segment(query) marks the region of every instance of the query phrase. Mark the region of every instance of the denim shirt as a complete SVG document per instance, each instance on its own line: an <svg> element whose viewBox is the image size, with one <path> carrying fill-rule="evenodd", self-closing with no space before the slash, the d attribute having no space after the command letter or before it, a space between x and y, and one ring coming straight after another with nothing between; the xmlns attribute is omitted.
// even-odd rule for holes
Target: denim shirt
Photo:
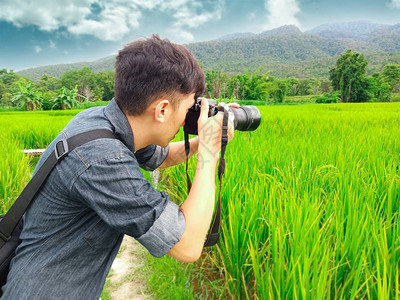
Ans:
<svg viewBox="0 0 400 300"><path fill-rule="evenodd" d="M113 99L108 106L88 109L76 115L49 146L38 163L37 169L54 149L56 142L63 138L67 138L82 132L97 129L106 129L112 131L118 139L98 139L78 147L67 155L53 170L24 216L24 228L21 236L22 242L18 248L16 257L12 261L10 271L2 299L99 299L109 270L114 259L118 252L124 234L130 235L139 241L153 256L160 257L166 254L180 239L185 228L184 216L177 205L170 200L167 194L155 190L143 176L139 167L149 170L155 170L165 159L169 149L153 145L135 152L134 145L134 136L126 117Z"/></svg>

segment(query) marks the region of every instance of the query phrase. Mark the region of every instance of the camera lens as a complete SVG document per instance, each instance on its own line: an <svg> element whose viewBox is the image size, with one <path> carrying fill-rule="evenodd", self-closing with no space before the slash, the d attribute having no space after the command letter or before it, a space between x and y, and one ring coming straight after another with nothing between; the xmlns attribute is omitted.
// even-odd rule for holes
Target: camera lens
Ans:
<svg viewBox="0 0 400 300"><path fill-rule="evenodd" d="M249 105L250 106L245 106L237 108L238 109L232 108L231 111L233 112L234 116L234 124L235 130L244 131L252 131L256 129L257 129L260 124L261 120L261 116L260 112L255 106Z"/></svg>

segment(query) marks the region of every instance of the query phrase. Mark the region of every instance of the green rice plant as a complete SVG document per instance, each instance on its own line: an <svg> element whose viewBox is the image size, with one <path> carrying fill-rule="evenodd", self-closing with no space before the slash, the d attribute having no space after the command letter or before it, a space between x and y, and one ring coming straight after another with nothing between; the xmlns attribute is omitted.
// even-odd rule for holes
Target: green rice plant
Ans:
<svg viewBox="0 0 400 300"><path fill-rule="evenodd" d="M235 132L236 138L227 146L227 168L223 179L222 198L222 235L219 245L212 249L206 249L207 266L215 271L209 278L223 278L214 294L222 298L275 299L399 299L400 227L400 105L396 103L368 103L364 104L345 104L259 107L262 113L262 125L254 132ZM179 202L185 199L185 179L183 166L164 170L165 185L169 194ZM205 271L201 268L189 275L194 278ZM201 294L194 294L193 298L203 298Z"/></svg>
<svg viewBox="0 0 400 300"><path fill-rule="evenodd" d="M0 130L6 137L19 142L24 149L33 148L46 148L47 146L65 126L80 110L73 110L75 111L57 112L50 111L28 112L16 112L0 113Z"/></svg>
<svg viewBox="0 0 400 300"><path fill-rule="evenodd" d="M254 132L235 132L235 138L228 146L226 155L227 165L222 188L222 235L218 246L206 250L201 261L191 265L182 264L167 257L160 260L149 258L149 266L159 276L150 283L168 288L172 292L164 297L175 298L182 294L186 298L305 299L400 299L400 141L400 103L366 103L362 104L343 104L260 107L263 124ZM9 207L29 179L31 172L28 159L19 150L26 148L45 148L77 112L5 112L0 114L0 202L3 212ZM187 197L184 164L162 171L160 187L167 191L171 198L180 203ZM189 172L193 178L196 159L190 161ZM184 139L181 133L177 139Z"/></svg>
<svg viewBox="0 0 400 300"><path fill-rule="evenodd" d="M5 137L0 133L0 214L4 214L11 206L14 202L16 198L30 179L29 158L19 151L20 148L18 144L4 138Z"/></svg>
<svg viewBox="0 0 400 300"><path fill-rule="evenodd" d="M26 157L22 150L32 148L46 148L47 146L78 111L78 110L60 114L53 112L8 112L0 113L0 205L1 213L5 213L11 206L30 179L32 173L37 160Z"/></svg>

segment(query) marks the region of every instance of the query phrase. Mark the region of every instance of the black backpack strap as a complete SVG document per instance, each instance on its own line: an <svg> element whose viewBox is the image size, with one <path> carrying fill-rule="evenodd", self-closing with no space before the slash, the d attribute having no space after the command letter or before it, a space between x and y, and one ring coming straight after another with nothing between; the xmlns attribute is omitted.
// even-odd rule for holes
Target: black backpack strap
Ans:
<svg viewBox="0 0 400 300"><path fill-rule="evenodd" d="M67 139L63 139L56 143L55 149L46 160L24 189L15 202L0 222L0 248L10 239L12 233L35 196L44 183L50 173L55 166L59 162L70 152L77 147L95 139L106 138L116 138L112 132L108 130L99 129L81 133Z"/></svg>

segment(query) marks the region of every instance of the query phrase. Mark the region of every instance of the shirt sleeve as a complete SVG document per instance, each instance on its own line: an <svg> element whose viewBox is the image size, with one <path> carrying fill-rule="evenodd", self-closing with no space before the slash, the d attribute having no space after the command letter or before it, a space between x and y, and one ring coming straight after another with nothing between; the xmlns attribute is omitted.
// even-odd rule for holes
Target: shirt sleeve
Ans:
<svg viewBox="0 0 400 300"><path fill-rule="evenodd" d="M165 147L163 147L156 145L151 145L146 147L135 152L135 155L140 166L142 168L149 171L153 171L159 167L165 160L168 154L169 150L169 146Z"/></svg>
<svg viewBox="0 0 400 300"><path fill-rule="evenodd" d="M92 163L89 168L79 175L72 188L72 193L97 213L108 225L121 232L134 237L155 257L160 257L166 254L180 239L185 229L185 221L184 216L177 205L171 201L166 193L155 190L152 186L143 176L139 168L139 164L133 155L124 151L120 157L113 157Z"/></svg>

